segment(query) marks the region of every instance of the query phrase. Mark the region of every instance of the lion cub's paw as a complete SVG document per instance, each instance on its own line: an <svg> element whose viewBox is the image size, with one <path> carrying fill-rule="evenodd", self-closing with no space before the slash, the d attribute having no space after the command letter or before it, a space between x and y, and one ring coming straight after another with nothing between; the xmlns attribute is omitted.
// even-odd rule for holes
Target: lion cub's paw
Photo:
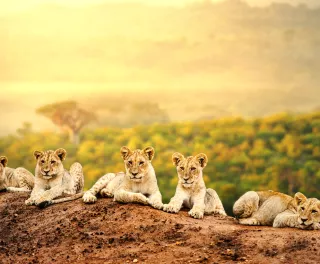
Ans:
<svg viewBox="0 0 320 264"><path fill-rule="evenodd" d="M314 230L320 230L320 223L315 223L312 225L313 229Z"/></svg>
<svg viewBox="0 0 320 264"><path fill-rule="evenodd" d="M153 207L160 210L163 209L163 205L164 206L162 202L158 201L155 201L149 200L149 204Z"/></svg>
<svg viewBox="0 0 320 264"><path fill-rule="evenodd" d="M110 198L113 197L113 193L109 192L107 188L105 188L101 190L100 193L101 196L104 197Z"/></svg>
<svg viewBox="0 0 320 264"><path fill-rule="evenodd" d="M97 197L95 196L89 192L85 192L82 198L84 203L95 203L97 201Z"/></svg>
<svg viewBox="0 0 320 264"><path fill-rule="evenodd" d="M163 211L170 213L178 213L180 209L180 208L176 206L169 203L170 204L164 204L162 210L163 208Z"/></svg>
<svg viewBox="0 0 320 264"><path fill-rule="evenodd" d="M223 210L215 210L214 209L213 214L224 215L222 216L227 216L226 212Z"/></svg>
<svg viewBox="0 0 320 264"><path fill-rule="evenodd" d="M35 205L35 200L31 198L30 198L25 201L25 205Z"/></svg>
<svg viewBox="0 0 320 264"><path fill-rule="evenodd" d="M243 225L260 225L259 221L257 219L253 218L247 218L243 219L239 219L239 223Z"/></svg>
<svg viewBox="0 0 320 264"><path fill-rule="evenodd" d="M204 213L200 211L191 209L188 213L191 217L198 219L202 219L204 215Z"/></svg>
<svg viewBox="0 0 320 264"><path fill-rule="evenodd" d="M50 202L47 197L43 196L40 197L36 200L34 204L38 206L39 205L43 203L45 203Z"/></svg>
<svg viewBox="0 0 320 264"><path fill-rule="evenodd" d="M149 203L149 199L144 195L140 193L136 193L134 194L135 196L135 202L142 203L140 204L148 205Z"/></svg>

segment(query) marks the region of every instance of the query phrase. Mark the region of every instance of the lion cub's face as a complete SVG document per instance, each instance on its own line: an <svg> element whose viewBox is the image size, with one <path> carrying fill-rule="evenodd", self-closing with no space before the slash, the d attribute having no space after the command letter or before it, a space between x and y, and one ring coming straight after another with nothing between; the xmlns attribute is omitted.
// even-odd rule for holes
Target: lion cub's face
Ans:
<svg viewBox="0 0 320 264"><path fill-rule="evenodd" d="M0 176L2 176L5 172L5 167L7 166L8 160L5 156L1 156L0 159Z"/></svg>
<svg viewBox="0 0 320 264"><path fill-rule="evenodd" d="M206 155L202 153L195 156L190 156L186 158L181 154L177 152L173 154L172 159L174 165L176 166L179 179L182 184L184 188L189 188L195 183L200 176L201 178L203 168L207 165L207 157Z"/></svg>
<svg viewBox="0 0 320 264"><path fill-rule="evenodd" d="M122 147L121 150L121 154L125 163L126 173L133 182L142 182L143 178L148 174L149 168L150 163L154 156L155 151L152 147L148 147L142 150L138 149L132 151L127 147Z"/></svg>
<svg viewBox="0 0 320 264"><path fill-rule="evenodd" d="M305 199L305 200L299 204L297 209L299 216L298 221L300 225L301 228L305 228L306 229L310 228L314 225L319 225L320 221L320 202L318 199L314 198Z"/></svg>
<svg viewBox="0 0 320 264"><path fill-rule="evenodd" d="M46 179L50 179L58 174L62 171L64 170L62 163L66 156L66 150L60 148L55 151L50 150L46 151L36 151L35 150L34 155L37 161L36 170L37 174L42 176L42 178Z"/></svg>

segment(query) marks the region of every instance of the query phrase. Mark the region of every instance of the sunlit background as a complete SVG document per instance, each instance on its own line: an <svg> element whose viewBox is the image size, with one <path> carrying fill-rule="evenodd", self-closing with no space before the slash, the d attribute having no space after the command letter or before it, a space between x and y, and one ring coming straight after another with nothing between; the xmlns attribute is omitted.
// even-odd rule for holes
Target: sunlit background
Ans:
<svg viewBox="0 0 320 264"><path fill-rule="evenodd" d="M170 157L175 150L187 155L205 152L209 157L209 164L205 171L206 182L220 193L229 211L234 200L245 190L269 188L292 194L299 190L309 195L319 195L320 165L320 31L320 2L316 0L212 0L52 0L0 0L0 109L1 113L0 138L0 154L8 156L10 166L24 166L33 171L34 163L32 153L34 149L65 147L70 153L67 165L77 159L83 163L87 179L87 188L100 176L111 170L124 170L118 151L122 145L141 148L149 144L154 145L158 155L154 161L165 200L172 195L177 181ZM66 113L83 120L83 126L75 128L68 123L70 119Z"/></svg>

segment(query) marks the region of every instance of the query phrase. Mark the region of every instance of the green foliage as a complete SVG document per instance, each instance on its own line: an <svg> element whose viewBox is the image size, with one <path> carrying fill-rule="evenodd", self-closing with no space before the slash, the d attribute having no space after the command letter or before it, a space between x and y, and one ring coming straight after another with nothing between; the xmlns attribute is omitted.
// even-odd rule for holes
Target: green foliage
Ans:
<svg viewBox="0 0 320 264"><path fill-rule="evenodd" d="M185 155L193 155L203 152L207 154L209 161L204 171L204 178L208 187L214 188L220 196L227 211L231 214L232 206L236 199L246 191L251 190L266 190L271 189L287 193L291 195L298 191L303 191L308 197L320 197L320 112L303 115L295 115L281 114L269 117L252 120L246 120L235 118L189 123L156 124L125 129L117 128L100 128L83 130L81 134L81 144L76 146L68 142L68 135L48 132L37 133L33 132L30 126L24 125L24 131L20 130L17 136L11 135L0 139L0 154L9 157L9 166L14 167L22 166L34 172L35 162L32 154L35 150L52 149L63 147L67 149L68 155L65 164L66 169L75 161L79 161L83 165L85 176L85 185L87 189L100 177L108 172L116 172L125 170L119 151L121 146L126 145L132 148L143 148L149 145L154 146L156 153L153 163L157 174L160 189L163 195L163 199L166 203L174 194L177 182L177 175L176 170L171 160L171 155L178 150Z"/></svg>

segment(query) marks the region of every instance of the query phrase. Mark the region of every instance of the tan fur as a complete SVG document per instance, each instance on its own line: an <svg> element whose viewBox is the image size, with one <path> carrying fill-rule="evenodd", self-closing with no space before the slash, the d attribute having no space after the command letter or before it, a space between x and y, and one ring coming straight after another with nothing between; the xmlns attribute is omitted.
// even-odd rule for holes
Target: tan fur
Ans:
<svg viewBox="0 0 320 264"><path fill-rule="evenodd" d="M97 199L96 195L99 194L105 197L114 197L115 202L116 201L125 203L134 202L145 204L149 204L155 208L160 209L163 207L161 194L158 187L155 172L151 163L154 156L154 150L152 147L148 147L142 150L137 149L132 151L126 147L121 147L121 154L125 164L126 173L109 173L100 178L93 186L93 187L84 194L83 199L84 203L94 203Z"/></svg>
<svg viewBox="0 0 320 264"><path fill-rule="evenodd" d="M315 198L311 198L307 199L303 194L297 193L294 198L292 206L285 211L279 214L275 219L273 225L275 227L294 227L302 229L307 229L311 230L315 229L320 230L320 201Z"/></svg>
<svg viewBox="0 0 320 264"><path fill-rule="evenodd" d="M82 168L82 166L77 162L71 165L70 172L64 169L62 162L66 156L66 150L60 148L55 151L50 150L42 152L43 151L35 151L34 155L37 161L35 173L35 185L30 197L25 203L28 205L36 205L43 207L53 203L57 203L57 201L53 202L53 199L62 196L69 195L73 195L74 199L80 198L78 194L82 192L84 184L84 178ZM64 198L58 200L61 202L71 199L62 199Z"/></svg>
<svg viewBox="0 0 320 264"><path fill-rule="evenodd" d="M270 191L250 191L241 196L235 203L233 207L233 212L236 217L239 218L239 223L245 225L272 225L274 220L277 215L294 206L293 198L290 196L282 193L269 190Z"/></svg>
<svg viewBox="0 0 320 264"><path fill-rule="evenodd" d="M189 215L195 218L203 218L204 214L210 214L215 213L223 215L227 215L226 214L221 201L216 192L212 189L206 189L202 174L202 172L207 163L207 156L201 153L194 157L192 156L185 158L181 153L174 153L172 157L173 164L176 166L179 180L174 197L172 197L169 203L164 205L163 210L170 213L176 213L183 207L190 208Z"/></svg>
<svg viewBox="0 0 320 264"><path fill-rule="evenodd" d="M29 172L29 171L22 167L14 169L7 167L8 160L5 156L1 156L0 159L0 191L19 192L31 192L32 189L34 185L34 178L33 174Z"/></svg>

